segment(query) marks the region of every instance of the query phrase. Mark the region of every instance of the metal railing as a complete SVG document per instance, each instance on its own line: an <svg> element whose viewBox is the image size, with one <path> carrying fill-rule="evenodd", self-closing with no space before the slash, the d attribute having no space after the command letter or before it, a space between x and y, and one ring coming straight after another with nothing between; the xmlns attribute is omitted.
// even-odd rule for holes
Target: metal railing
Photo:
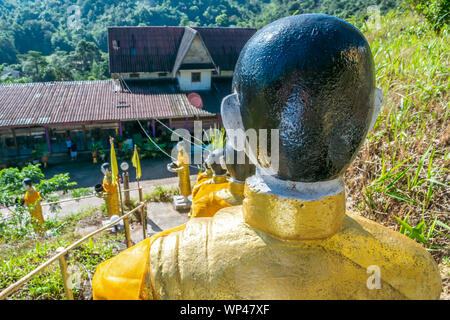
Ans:
<svg viewBox="0 0 450 320"><path fill-rule="evenodd" d="M138 187L140 188L123 190L122 192L137 190L139 190L139 205L125 214L123 214L117 219L92 232L65 248L61 247L57 249L57 254L14 283L7 287L7 288L0 292L0 300L3 300L12 294L26 283L33 277L45 269L58 259L59 261L64 287L64 291L68 300L73 300L72 288L67 269L66 255L73 249L77 247L95 235L104 231L120 223L120 221L124 220L124 225L127 247L131 246L130 230L128 220L131 215L137 211L140 210L142 228L143 230L143 238L146 238L146 216L144 207L147 203L147 201L143 201L142 196L142 187ZM69 201L75 199L68 199L62 201ZM81 198L74 198L77 200Z"/></svg>

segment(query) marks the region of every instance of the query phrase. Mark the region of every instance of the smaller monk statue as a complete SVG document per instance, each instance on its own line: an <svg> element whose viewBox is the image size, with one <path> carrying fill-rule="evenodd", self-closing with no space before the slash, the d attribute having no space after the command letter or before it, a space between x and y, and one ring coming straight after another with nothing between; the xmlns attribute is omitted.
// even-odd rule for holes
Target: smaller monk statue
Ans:
<svg viewBox="0 0 450 320"><path fill-rule="evenodd" d="M96 188L97 196L98 196L104 199L107 209L108 216L109 218L115 215L120 215L119 207L118 188L117 184L113 184L111 167L109 163L105 163L101 166L101 170L104 175L104 177L102 185L97 185Z"/></svg>
<svg viewBox="0 0 450 320"><path fill-rule="evenodd" d="M174 204L176 210L181 209L186 209L190 208L191 202L189 198L191 194L190 174L189 165L189 157L185 149L184 143L182 141L177 144L177 148L178 152L177 160L167 165L167 170L178 174L179 184L180 196L174 197Z"/></svg>
<svg viewBox="0 0 450 320"><path fill-rule="evenodd" d="M207 163L203 163L198 173L196 183L195 183L193 188L195 188L195 185L202 183L204 181L208 180L213 177L212 176L213 173L210 167L205 164Z"/></svg>
<svg viewBox="0 0 450 320"><path fill-rule="evenodd" d="M228 187L228 184L226 176L226 167L225 162L223 156L224 150L221 148L215 150L209 154L205 161L205 165L209 168L211 168L212 173L212 177L208 179L203 179L197 183L194 187L192 192L192 196L193 202L213 192L215 192Z"/></svg>
<svg viewBox="0 0 450 320"><path fill-rule="evenodd" d="M252 176L255 172L255 165L251 164L248 157L245 155L244 151L240 151L244 157L243 164L238 159L238 151L234 150L229 141L227 141L225 149L225 165L230 176L228 179L228 183L220 184L207 184L202 187L207 189L211 186L225 185L222 189L204 195L200 198L196 198L192 205L191 218L200 217L212 217L218 211L223 208L239 205L242 205L244 197L244 187L246 178Z"/></svg>
<svg viewBox="0 0 450 320"><path fill-rule="evenodd" d="M23 186L26 191L24 198L24 204L30 208L30 212L32 217L33 223L35 226L35 231L38 231L39 229L36 224L41 226L45 223L44 218L42 212L42 207L40 201L42 198L39 192L33 187L31 178L27 178L23 180Z"/></svg>

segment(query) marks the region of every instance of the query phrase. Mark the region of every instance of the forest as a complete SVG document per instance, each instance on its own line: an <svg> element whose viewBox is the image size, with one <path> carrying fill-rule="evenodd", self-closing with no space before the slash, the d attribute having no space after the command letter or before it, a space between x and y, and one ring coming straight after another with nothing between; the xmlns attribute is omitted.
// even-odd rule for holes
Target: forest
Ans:
<svg viewBox="0 0 450 320"><path fill-rule="evenodd" d="M27 82L108 79L107 26L139 26L174 25L234 27L252 27L259 28L281 17L294 14L315 12L331 14L343 18L357 17L361 19L367 18L369 6L376 4L382 13L397 7L402 0L343 0L339 1L331 0L248 0L143 0L139 1L119 0L0 0L0 72L4 70L1 82ZM20 70L20 79L8 78L8 70Z"/></svg>

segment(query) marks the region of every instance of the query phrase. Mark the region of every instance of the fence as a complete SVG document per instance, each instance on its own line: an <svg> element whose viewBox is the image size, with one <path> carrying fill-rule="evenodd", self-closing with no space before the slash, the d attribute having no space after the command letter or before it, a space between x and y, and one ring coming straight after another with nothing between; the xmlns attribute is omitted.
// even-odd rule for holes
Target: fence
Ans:
<svg viewBox="0 0 450 320"><path fill-rule="evenodd" d="M124 225L127 247L131 246L130 228L129 227L128 218L139 209L141 217L141 221L143 232L143 238L146 239L146 220L144 207L148 201L143 201L142 188L140 187L135 189L129 189L123 190L126 199L126 192L135 190L139 190L139 205L125 214L123 214L123 204L121 200L122 214L119 218L92 232L69 246L65 248L61 247L57 249L57 254L23 277L2 291L0 293L0 300L3 300L12 294L26 283L34 276L38 274L57 260L59 261L64 287L64 291L68 300L74 300L73 296L71 284L67 270L67 264L65 256L73 249L77 247L95 235L116 225L121 221L124 220ZM69 201L78 200L82 198L89 198L95 196L89 196L64 200L52 203L46 203L47 205Z"/></svg>

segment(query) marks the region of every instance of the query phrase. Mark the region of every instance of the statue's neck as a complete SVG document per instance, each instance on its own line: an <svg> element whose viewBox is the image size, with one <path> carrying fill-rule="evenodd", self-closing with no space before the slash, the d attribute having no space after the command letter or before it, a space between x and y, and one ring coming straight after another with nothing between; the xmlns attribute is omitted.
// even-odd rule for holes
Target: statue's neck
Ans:
<svg viewBox="0 0 450 320"><path fill-rule="evenodd" d="M288 240L300 240L321 239L329 237L339 231L345 215L345 192L342 178L323 182L307 183L282 180L269 176L262 176L258 173L247 180L244 193L243 212L245 222L255 228L281 239Z"/></svg>
<svg viewBox="0 0 450 320"><path fill-rule="evenodd" d="M227 182L227 180L226 175L215 175L215 173L213 176L213 180L215 184L223 183Z"/></svg>
<svg viewBox="0 0 450 320"><path fill-rule="evenodd" d="M244 189L245 183L244 181L238 181L231 178L229 180L229 191L233 194L237 196L243 197L244 193Z"/></svg>

